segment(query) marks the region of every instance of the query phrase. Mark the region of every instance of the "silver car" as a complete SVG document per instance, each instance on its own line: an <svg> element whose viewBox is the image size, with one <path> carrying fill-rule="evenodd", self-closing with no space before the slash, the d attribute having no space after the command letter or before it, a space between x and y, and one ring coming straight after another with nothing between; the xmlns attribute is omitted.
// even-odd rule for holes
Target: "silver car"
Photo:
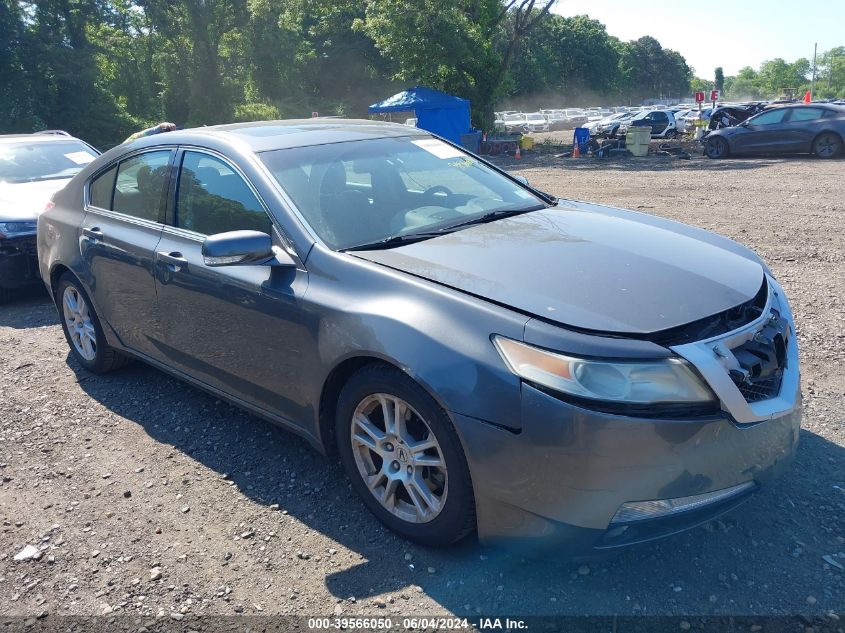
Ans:
<svg viewBox="0 0 845 633"><path fill-rule="evenodd" d="M140 359L303 436L320 452L338 455L361 501L387 526L415 542L442 547L475 532L486 542L542 542L579 553L611 549L679 532L730 509L781 473L793 458L801 415L797 345L792 315L781 285L753 251L713 233L643 214L553 197L535 189L454 145L409 126L362 121L306 120L228 125L173 132L124 144L91 162L54 199L55 206L38 218L40 272L56 304L74 361L94 373L110 372L131 359Z"/></svg>

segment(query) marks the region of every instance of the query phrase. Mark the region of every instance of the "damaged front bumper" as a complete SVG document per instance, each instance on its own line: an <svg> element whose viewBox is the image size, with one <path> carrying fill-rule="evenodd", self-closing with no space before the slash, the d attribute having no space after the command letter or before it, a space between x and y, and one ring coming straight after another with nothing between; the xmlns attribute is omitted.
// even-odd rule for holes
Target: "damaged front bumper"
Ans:
<svg viewBox="0 0 845 633"><path fill-rule="evenodd" d="M507 543L518 546L552 545L559 553L581 555L652 540L697 526L735 507L784 471L792 461L800 431L801 401L797 343L791 313L780 286L769 278L769 296L759 317L734 331L699 342L671 347L675 353L691 361L722 403L720 412L682 418L660 419L605 413L583 408L523 382L521 431L509 430L453 413L454 425L462 437L475 491L479 539L488 543ZM754 402L738 375L754 380L741 363L744 344L770 336L772 332L784 333L784 348L778 363L778 390L770 396Z"/></svg>

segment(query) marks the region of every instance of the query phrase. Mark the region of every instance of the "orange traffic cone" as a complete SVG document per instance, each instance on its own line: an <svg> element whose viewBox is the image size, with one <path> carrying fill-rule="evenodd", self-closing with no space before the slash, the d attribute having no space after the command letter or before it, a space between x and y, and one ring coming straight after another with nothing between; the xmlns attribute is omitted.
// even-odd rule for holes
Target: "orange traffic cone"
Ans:
<svg viewBox="0 0 845 633"><path fill-rule="evenodd" d="M577 141L574 144L572 153L572 157L574 158L578 158L581 156L580 145Z"/></svg>
<svg viewBox="0 0 845 633"><path fill-rule="evenodd" d="M521 159L521 153L519 145L517 145L515 153L514 158L518 160Z"/></svg>
<svg viewBox="0 0 845 633"><path fill-rule="evenodd" d="M812 99L811 97L811 93L808 89L805 94L803 101L808 104L811 103Z"/></svg>

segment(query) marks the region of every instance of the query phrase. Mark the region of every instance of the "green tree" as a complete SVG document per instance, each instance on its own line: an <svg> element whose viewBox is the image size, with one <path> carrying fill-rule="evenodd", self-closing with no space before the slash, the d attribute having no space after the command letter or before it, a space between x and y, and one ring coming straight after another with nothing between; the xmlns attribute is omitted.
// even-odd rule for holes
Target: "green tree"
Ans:
<svg viewBox="0 0 845 633"><path fill-rule="evenodd" d="M406 0L367 0L365 19L357 24L374 42L381 53L395 64L393 78L406 82L429 85L470 99L473 107L473 118L476 125L485 129L492 127L494 103L504 94L508 69L522 41L547 14L555 0L508 0L503 4L501 0L420 0L410 6Z"/></svg>
<svg viewBox="0 0 845 633"><path fill-rule="evenodd" d="M654 97L681 97L689 92L692 71L683 57L675 51L663 48L657 40L649 36L644 36L635 41L620 43L620 68L623 78L623 87L635 99Z"/></svg>
<svg viewBox="0 0 845 633"><path fill-rule="evenodd" d="M759 82L759 78L757 72L749 66L746 66L741 69L731 83L727 96L731 99L739 101L744 100L757 100L761 98L761 91L758 86Z"/></svg>
<svg viewBox="0 0 845 633"><path fill-rule="evenodd" d="M551 15L541 23L524 42L514 60L510 72L509 89L512 95L528 96L543 94L561 104L575 105L594 100L596 95L608 96L619 90L619 54L614 41L601 23L586 16L565 17L557 15Z"/></svg>
<svg viewBox="0 0 845 633"><path fill-rule="evenodd" d="M720 94L724 92L725 85L725 81L724 72L722 67L717 67L714 72L714 89L720 91Z"/></svg>

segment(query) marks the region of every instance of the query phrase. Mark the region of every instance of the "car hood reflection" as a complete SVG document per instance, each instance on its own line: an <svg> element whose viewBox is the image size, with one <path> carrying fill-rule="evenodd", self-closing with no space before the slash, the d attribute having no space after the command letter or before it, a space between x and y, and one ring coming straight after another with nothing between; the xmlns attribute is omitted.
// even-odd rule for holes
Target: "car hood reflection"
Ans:
<svg viewBox="0 0 845 633"><path fill-rule="evenodd" d="M561 206L471 227L439 237L388 250L357 252L353 255L418 276L553 322L578 328L616 333L645 334L668 329L721 312L749 300L759 291L764 272L759 262L742 254L742 247L711 234L705 240L676 225L639 220L638 214L614 210L605 214L565 203Z"/></svg>

